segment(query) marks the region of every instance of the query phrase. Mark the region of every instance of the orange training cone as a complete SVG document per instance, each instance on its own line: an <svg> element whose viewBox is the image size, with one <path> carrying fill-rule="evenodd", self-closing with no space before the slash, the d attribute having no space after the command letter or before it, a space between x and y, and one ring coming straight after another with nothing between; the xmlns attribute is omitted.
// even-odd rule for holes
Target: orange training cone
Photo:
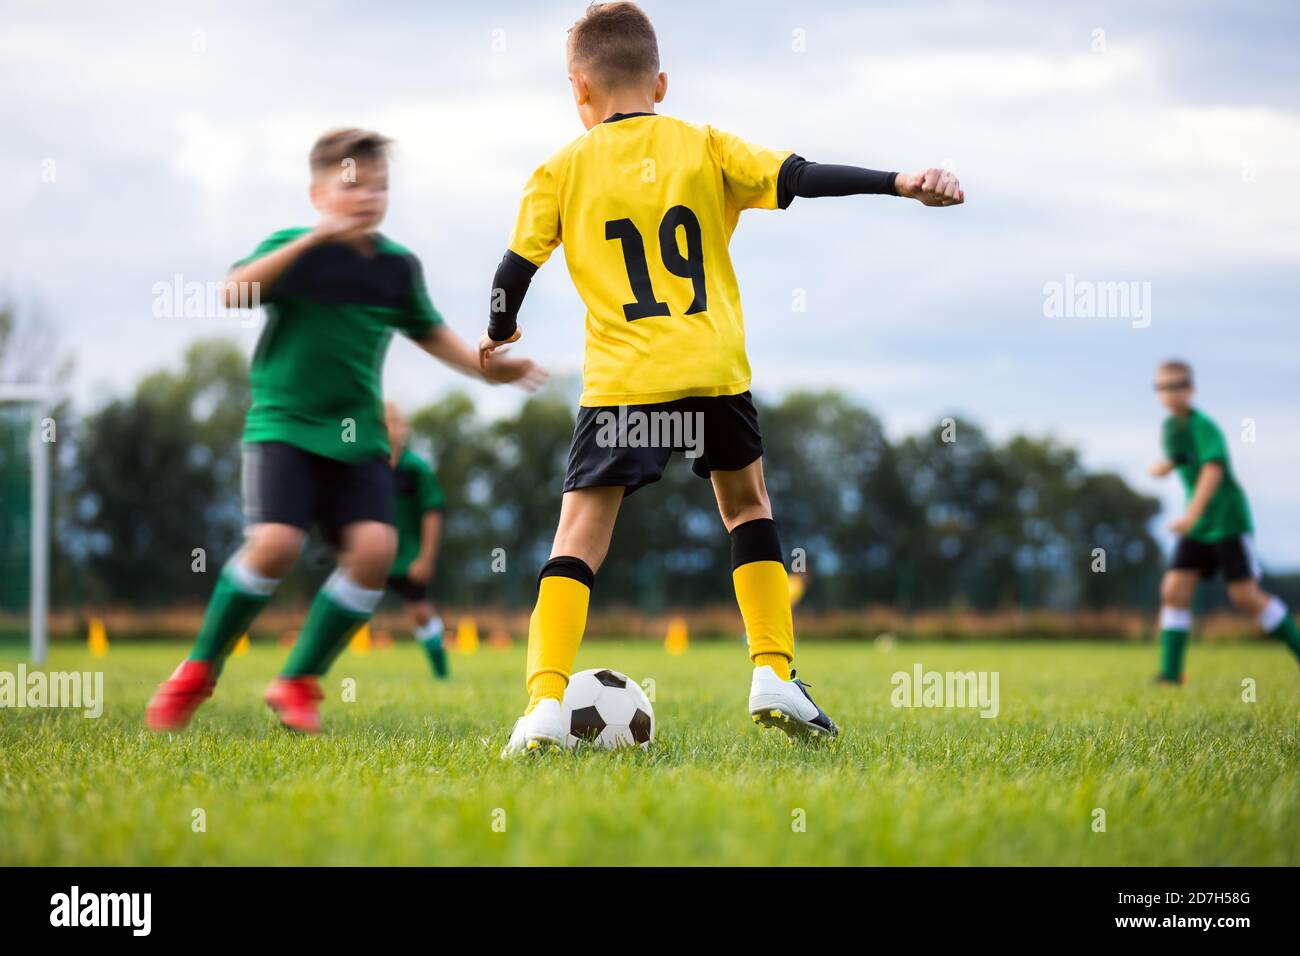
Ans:
<svg viewBox="0 0 1300 956"><path fill-rule="evenodd" d="M479 640L476 622L473 617L462 617L458 623L456 646L459 651L467 655L476 653L479 648Z"/></svg>
<svg viewBox="0 0 1300 956"><path fill-rule="evenodd" d="M103 620L98 617L92 617L89 622L87 643L90 654L94 657L101 658L107 656L109 644L105 626Z"/></svg>
<svg viewBox="0 0 1300 956"><path fill-rule="evenodd" d="M370 652L372 645L371 635L369 624L365 623L354 634L349 643L349 648L354 654L361 655L366 655Z"/></svg>
<svg viewBox="0 0 1300 956"><path fill-rule="evenodd" d="M665 650L672 655L682 655L688 650L689 641L687 624L684 618L676 617L669 621L665 642Z"/></svg>

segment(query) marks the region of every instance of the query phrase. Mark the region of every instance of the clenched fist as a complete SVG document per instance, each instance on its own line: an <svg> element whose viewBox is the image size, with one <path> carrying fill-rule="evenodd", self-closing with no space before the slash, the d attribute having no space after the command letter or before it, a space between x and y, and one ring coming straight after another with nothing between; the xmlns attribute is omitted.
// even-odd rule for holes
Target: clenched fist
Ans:
<svg viewBox="0 0 1300 956"><path fill-rule="evenodd" d="M930 168L918 173L909 174L898 173L895 184L898 194L903 197L915 199L928 206L950 206L964 203L964 193L956 176L950 171L938 168Z"/></svg>

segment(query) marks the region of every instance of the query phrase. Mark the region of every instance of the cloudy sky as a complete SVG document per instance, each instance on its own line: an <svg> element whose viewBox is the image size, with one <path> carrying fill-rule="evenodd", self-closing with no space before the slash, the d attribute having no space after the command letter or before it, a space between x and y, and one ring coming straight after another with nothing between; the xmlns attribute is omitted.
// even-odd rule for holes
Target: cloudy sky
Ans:
<svg viewBox="0 0 1300 956"><path fill-rule="evenodd" d="M1173 354L1196 363L1202 406L1222 424L1256 512L1260 552L1273 569L1300 568L1300 189L1300 7L1292 3L881 3L649 2L671 88L662 110L817 160L900 170L950 164L964 181L967 205L941 211L882 197L797 202L788 213L747 212L732 245L744 297L756 389L772 398L792 389L837 386L862 399L900 436L960 410L1002 437L1016 431L1054 435L1081 448L1090 467L1115 469L1177 510L1177 488L1145 478L1161 419L1150 388L1153 364ZM152 292L158 282L214 279L274 228L310 224L304 152L322 129L340 124L373 126L398 139L388 233L421 255L434 300L465 337L476 336L525 177L550 151L581 132L564 76L563 38L583 3L29 3L0 1L0 285L58 325L63 349L76 359L75 396L84 407L128 389L144 372L175 363L192 339L226 333L251 350L258 332L231 319L155 318ZM559 256L536 279L523 316L526 351L561 373L580 365L582 312ZM385 372L391 395L421 405L461 382L404 342L395 343ZM1138 295L1122 315L1045 314L1046 288L1132 282ZM517 395L478 387L485 414L509 409Z"/></svg>

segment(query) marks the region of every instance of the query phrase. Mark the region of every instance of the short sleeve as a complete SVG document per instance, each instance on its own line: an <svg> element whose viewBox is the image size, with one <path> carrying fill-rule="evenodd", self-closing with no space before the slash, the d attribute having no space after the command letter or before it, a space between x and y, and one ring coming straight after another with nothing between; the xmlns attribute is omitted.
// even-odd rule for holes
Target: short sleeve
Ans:
<svg viewBox="0 0 1300 956"><path fill-rule="evenodd" d="M781 167L792 152L772 150L749 143L731 134L709 127L708 131L710 147L722 171L725 188L731 205L738 210L753 208L774 209L778 207L778 183Z"/></svg>
<svg viewBox="0 0 1300 956"><path fill-rule="evenodd" d="M1171 421L1167 420L1162 424L1161 435L1161 448L1165 458L1174 463L1179 464L1177 460L1178 453L1174 446L1173 430Z"/></svg>
<svg viewBox="0 0 1300 956"><path fill-rule="evenodd" d="M525 187L516 222L508 247L513 252L539 267L545 263L561 241L558 188L554 174L549 163L540 167L533 173Z"/></svg>
<svg viewBox="0 0 1300 956"><path fill-rule="evenodd" d="M433 471L422 471L420 493L420 507L422 512L439 511L443 509L445 504L445 496L439 480Z"/></svg>
<svg viewBox="0 0 1300 956"><path fill-rule="evenodd" d="M232 269L241 267L259 259L297 239L308 231L304 228L292 228L278 231L261 241L250 254L232 264Z"/></svg>
<svg viewBox="0 0 1300 956"><path fill-rule="evenodd" d="M1226 444L1223 434L1216 424L1204 417L1198 417L1193 421L1192 436L1196 452L1197 461L1202 464L1214 461L1225 462L1228 456Z"/></svg>
<svg viewBox="0 0 1300 956"><path fill-rule="evenodd" d="M251 253L232 264L231 269L239 268L263 257L288 244L305 234L308 230L304 228L292 228L278 231L261 241ZM259 301L264 304L269 304L275 302L275 288L278 283L273 283L268 290L260 290Z"/></svg>
<svg viewBox="0 0 1300 956"><path fill-rule="evenodd" d="M398 323L400 329L412 339L419 340L424 338L437 327L443 324L444 320L430 299L424 279L422 267L418 259L413 255L408 255L411 271L410 309L401 317Z"/></svg>

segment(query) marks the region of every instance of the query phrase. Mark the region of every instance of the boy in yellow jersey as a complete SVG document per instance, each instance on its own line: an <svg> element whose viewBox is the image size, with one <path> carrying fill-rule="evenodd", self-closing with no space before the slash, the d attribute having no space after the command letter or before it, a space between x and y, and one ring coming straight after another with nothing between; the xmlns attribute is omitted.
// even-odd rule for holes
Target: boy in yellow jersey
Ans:
<svg viewBox="0 0 1300 956"><path fill-rule="evenodd" d="M787 207L794 197L877 193L910 197L935 206L959 204L964 196L955 178L940 169L909 175L807 162L791 153L762 148L708 126L698 126L652 112L667 92L652 24L634 3L593 4L568 33L568 70L577 110L587 132L543 162L528 182L509 247L494 279L489 325L478 346L483 360L520 336L516 317L531 277L562 242L569 272L587 310L583 389L552 555L540 572L538 601L530 623L527 671L528 709L517 722L503 756L560 745L565 738L559 707L585 627L589 596L624 496L659 478L673 451L685 451L698 475L712 482L722 520L731 537L734 586L755 668L749 703L752 720L802 738L835 736L838 730L791 671L794 639L786 569L763 478L761 437L751 395L740 298L727 244L743 209Z"/></svg>

